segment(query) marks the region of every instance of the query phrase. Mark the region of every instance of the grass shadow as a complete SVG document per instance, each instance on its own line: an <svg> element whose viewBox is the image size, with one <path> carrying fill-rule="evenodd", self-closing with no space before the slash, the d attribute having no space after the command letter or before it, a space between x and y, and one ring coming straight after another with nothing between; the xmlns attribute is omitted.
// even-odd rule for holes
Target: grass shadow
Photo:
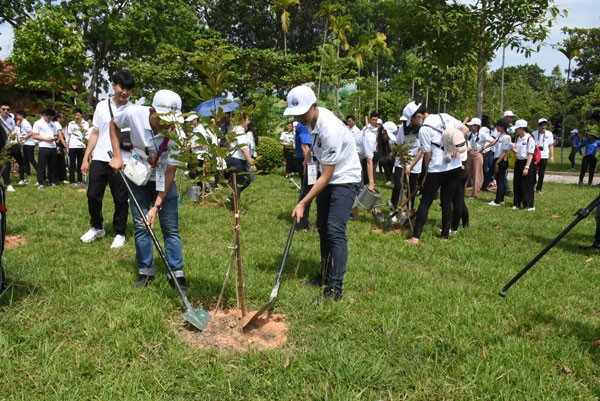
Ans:
<svg viewBox="0 0 600 401"><path fill-rule="evenodd" d="M19 280L11 280L8 276L5 290L0 295L0 307L13 305L18 302L21 302L30 296L43 293L44 292L42 288L39 284L26 282Z"/></svg>

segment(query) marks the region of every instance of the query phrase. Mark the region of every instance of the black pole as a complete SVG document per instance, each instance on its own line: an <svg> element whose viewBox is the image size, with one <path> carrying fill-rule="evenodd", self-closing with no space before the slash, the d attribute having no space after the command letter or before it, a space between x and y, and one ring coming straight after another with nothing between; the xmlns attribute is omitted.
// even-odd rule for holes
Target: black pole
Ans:
<svg viewBox="0 0 600 401"><path fill-rule="evenodd" d="M574 221L568 226L539 253L520 271L502 288L499 294L502 298L506 296L506 291L528 271L532 267L553 247L576 225L590 214L600 203L600 196L598 196L584 209L580 209L575 213L576 217Z"/></svg>

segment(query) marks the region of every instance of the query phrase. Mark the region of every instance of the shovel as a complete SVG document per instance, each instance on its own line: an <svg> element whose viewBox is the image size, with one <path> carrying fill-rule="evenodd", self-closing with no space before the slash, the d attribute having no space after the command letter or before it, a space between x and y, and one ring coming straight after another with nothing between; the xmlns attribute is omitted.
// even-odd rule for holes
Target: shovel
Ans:
<svg viewBox="0 0 600 401"><path fill-rule="evenodd" d="M194 309L188 299L183 290L176 279L172 268L168 262L165 254L155 234L151 228L145 214L134 195L122 170L118 170L122 179L135 206L142 218L144 224L149 232L153 242L159 253L161 258L167 269L168 273L171 278L173 283L183 302L186 310L182 315L184 319L199 330L205 330L211 319L210 315L202 308ZM108 151L109 155L112 159L112 152Z"/></svg>

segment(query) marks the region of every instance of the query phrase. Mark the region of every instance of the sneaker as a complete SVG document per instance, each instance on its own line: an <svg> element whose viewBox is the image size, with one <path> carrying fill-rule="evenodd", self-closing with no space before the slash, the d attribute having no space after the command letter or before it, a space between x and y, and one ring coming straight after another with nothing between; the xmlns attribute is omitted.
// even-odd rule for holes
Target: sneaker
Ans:
<svg viewBox="0 0 600 401"><path fill-rule="evenodd" d="M10 184L6 187L6 191L9 192L16 192L15 188L11 185Z"/></svg>
<svg viewBox="0 0 600 401"><path fill-rule="evenodd" d="M321 302L328 301L332 300L336 302L343 300L343 296L342 292L331 288L326 288L323 293L323 294L316 297L314 299L315 302Z"/></svg>
<svg viewBox="0 0 600 401"><path fill-rule="evenodd" d="M97 229L93 227L92 226L85 234L81 236L80 240L84 243L89 243L97 239L99 239L105 236L105 233L104 229Z"/></svg>
<svg viewBox="0 0 600 401"><path fill-rule="evenodd" d="M184 276L181 277L176 277L176 280L179 285L179 286L183 291L187 291L188 288L188 284ZM168 278L169 285L173 288L175 288L175 284L171 277Z"/></svg>
<svg viewBox="0 0 600 401"><path fill-rule="evenodd" d="M26 180L20 180L18 184L19 185L25 185L29 182Z"/></svg>
<svg viewBox="0 0 600 401"><path fill-rule="evenodd" d="M527 208L526 211L535 211L535 207L530 207L532 208Z"/></svg>
<svg viewBox="0 0 600 401"><path fill-rule="evenodd" d="M512 210L517 210L520 209L516 206L512 206Z"/></svg>
<svg viewBox="0 0 600 401"><path fill-rule="evenodd" d="M513 197L513 192L511 191L509 191L505 193L505 196L509 197Z"/></svg>
<svg viewBox="0 0 600 401"><path fill-rule="evenodd" d="M539 195L543 195L543 191L542 190L538 190L535 192Z"/></svg>
<svg viewBox="0 0 600 401"><path fill-rule="evenodd" d="M393 186L391 181L387 181L386 184L386 186L390 187Z"/></svg>
<svg viewBox="0 0 600 401"><path fill-rule="evenodd" d="M155 276L151 275L149 275L139 274L137 279L135 283L136 288L144 287L155 279Z"/></svg>
<svg viewBox="0 0 600 401"><path fill-rule="evenodd" d="M112 250L113 249L120 248L124 246L126 242L126 237L123 235L116 235L111 245Z"/></svg>
<svg viewBox="0 0 600 401"><path fill-rule="evenodd" d="M488 203L488 205L493 206L500 206L500 204L495 202L496 201L492 201Z"/></svg>
<svg viewBox="0 0 600 401"><path fill-rule="evenodd" d="M38 185L38 190L44 190L44 185Z"/></svg>

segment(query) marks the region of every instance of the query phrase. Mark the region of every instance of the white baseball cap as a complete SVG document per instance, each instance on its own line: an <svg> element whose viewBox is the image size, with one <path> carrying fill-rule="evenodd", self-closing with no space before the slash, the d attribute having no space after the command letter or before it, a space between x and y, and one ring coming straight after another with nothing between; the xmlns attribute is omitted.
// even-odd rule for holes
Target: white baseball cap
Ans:
<svg viewBox="0 0 600 401"><path fill-rule="evenodd" d="M197 114L193 113L194 114L191 114L185 118L186 123L187 122L190 122L194 120L199 118Z"/></svg>
<svg viewBox="0 0 600 401"><path fill-rule="evenodd" d="M516 115L510 110L508 110L504 112L503 117L516 117Z"/></svg>
<svg viewBox="0 0 600 401"><path fill-rule="evenodd" d="M397 132L398 128L394 122L390 121L386 121L383 125L382 123L383 130L384 128L388 135L388 136L392 141L396 141L396 137L395 133Z"/></svg>
<svg viewBox="0 0 600 401"><path fill-rule="evenodd" d="M296 116L301 115L307 113L311 106L317 102L316 97L312 89L306 86L297 86L290 91L287 96L287 100L288 106L284 111L283 115L287 116L288 115Z"/></svg>
<svg viewBox="0 0 600 401"><path fill-rule="evenodd" d="M407 121L407 118L403 115L402 115L399 120L402 121Z"/></svg>
<svg viewBox="0 0 600 401"><path fill-rule="evenodd" d="M407 104L403 110L403 115L406 119L408 121L407 126L410 126L410 121L412 117L419 108L421 105L421 103L418 104L414 101Z"/></svg>
<svg viewBox="0 0 600 401"><path fill-rule="evenodd" d="M182 100L178 94L170 90L161 89L155 94L152 102L152 106L163 121L183 123L184 119L181 115L181 110Z"/></svg>
<svg viewBox="0 0 600 401"><path fill-rule="evenodd" d="M514 129L521 128L527 128L528 126L527 121L523 119L521 119L516 121L513 127Z"/></svg>
<svg viewBox="0 0 600 401"><path fill-rule="evenodd" d="M578 129L574 129L569 133L579 133Z"/></svg>
<svg viewBox="0 0 600 401"><path fill-rule="evenodd" d="M477 125L481 127L482 121L481 123L481 119L477 118L472 118L471 121L467 122L466 125Z"/></svg>
<svg viewBox="0 0 600 401"><path fill-rule="evenodd" d="M548 121L546 118L540 118L538 121L538 125L540 125L544 123L546 123L547 125Z"/></svg>

